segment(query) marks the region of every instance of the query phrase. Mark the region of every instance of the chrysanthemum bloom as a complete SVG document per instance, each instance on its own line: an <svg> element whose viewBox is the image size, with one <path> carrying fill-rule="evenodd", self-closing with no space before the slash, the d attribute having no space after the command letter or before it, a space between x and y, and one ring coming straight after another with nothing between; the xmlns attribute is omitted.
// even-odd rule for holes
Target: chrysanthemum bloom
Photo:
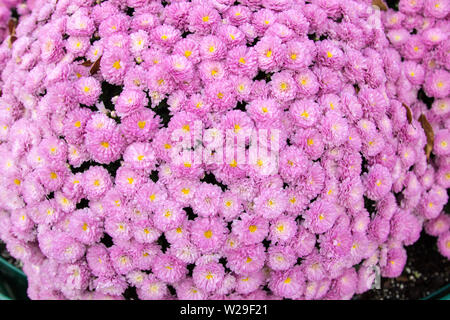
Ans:
<svg viewBox="0 0 450 320"><path fill-rule="evenodd" d="M440 214L437 218L427 221L425 225L425 231L429 234L434 236L438 236L442 234L448 230L450 225L450 217L444 213Z"/></svg>
<svg viewBox="0 0 450 320"><path fill-rule="evenodd" d="M132 141L139 141L144 142L149 139L152 138L159 126L159 118L151 109L144 108L132 113L125 117L121 119L120 130L124 134L126 139Z"/></svg>
<svg viewBox="0 0 450 320"><path fill-rule="evenodd" d="M110 276L114 274L114 271L110 262L109 254L107 248L102 244L96 244L89 247L86 253L86 259L90 269L93 274L97 276Z"/></svg>
<svg viewBox="0 0 450 320"><path fill-rule="evenodd" d="M330 229L333 225L336 219L339 214L334 205L333 204L323 200L317 200L312 203L309 210L305 214L305 227L315 233L323 233Z"/></svg>
<svg viewBox="0 0 450 320"><path fill-rule="evenodd" d="M387 254L386 265L382 267L381 272L382 276L392 278L398 277L401 274L406 263L407 256L406 251L403 247L399 247L390 249Z"/></svg>
<svg viewBox="0 0 450 320"><path fill-rule="evenodd" d="M438 236L438 246L439 252L443 255L448 258L450 257L450 232L448 231Z"/></svg>
<svg viewBox="0 0 450 320"><path fill-rule="evenodd" d="M227 253L227 259L228 263L227 265L231 270L240 275L244 275L261 270L263 266L266 259L266 255L263 244L256 244L254 245L241 247Z"/></svg>
<svg viewBox="0 0 450 320"><path fill-rule="evenodd" d="M185 212L181 208L179 204L173 201L165 201L161 207L155 209L153 219L155 227L164 232L178 227L183 220L185 216Z"/></svg>
<svg viewBox="0 0 450 320"><path fill-rule="evenodd" d="M442 69L439 69L432 72L429 72L425 78L424 89L427 95L431 97L438 98L443 98L447 97L450 93L450 77L448 72Z"/></svg>
<svg viewBox="0 0 450 320"><path fill-rule="evenodd" d="M235 279L236 289L237 292L241 294L249 294L257 290L264 282L264 273L260 271L261 272L256 272L248 275L244 275L240 276Z"/></svg>
<svg viewBox="0 0 450 320"><path fill-rule="evenodd" d="M281 39L277 37L271 36L266 36L259 41L255 47L257 53L258 61L258 65L261 70L270 72L277 70L280 66L282 62L283 58L284 48L281 43Z"/></svg>
<svg viewBox="0 0 450 320"><path fill-rule="evenodd" d="M107 170L100 166L93 166L83 173L81 184L85 192L88 199L96 200L101 198L105 193L107 191L112 187L112 181L110 176Z"/></svg>
<svg viewBox="0 0 450 320"><path fill-rule="evenodd" d="M109 163L117 160L120 156L123 149L124 143L124 139L117 127L112 129L101 129L96 131L88 132L85 136L85 142L87 150L91 155L94 160L100 163Z"/></svg>
<svg viewBox="0 0 450 320"><path fill-rule="evenodd" d="M204 300L206 296L205 292L197 287L192 280L186 279L177 284L176 288L177 296L179 299L186 300L184 299L191 300Z"/></svg>
<svg viewBox="0 0 450 320"><path fill-rule="evenodd" d="M434 153L439 156L446 156L450 154L450 133L448 129L442 129L435 133L434 145L433 152Z"/></svg>
<svg viewBox="0 0 450 320"><path fill-rule="evenodd" d="M151 276L143 282L140 288L137 289L137 293L139 298L143 300L160 300L167 296L169 292L166 284L155 277Z"/></svg>
<svg viewBox="0 0 450 320"><path fill-rule="evenodd" d="M183 262L178 259L177 258L167 254L157 256L154 262L152 268L154 274L161 280L168 283L174 283L182 279L187 271L186 266Z"/></svg>
<svg viewBox="0 0 450 320"><path fill-rule="evenodd" d="M289 246L277 245L279 246L271 246L268 251L267 263L270 268L277 271L283 270L287 270L293 267L297 260L294 250Z"/></svg>
<svg viewBox="0 0 450 320"><path fill-rule="evenodd" d="M102 223L96 219L92 212L88 209L82 209L73 212L69 218L68 232L73 238L87 245L90 245L100 241L101 237L103 236L103 232Z"/></svg>
<svg viewBox="0 0 450 320"><path fill-rule="evenodd" d="M218 263L213 262L205 264L198 265L194 268L193 273L193 280L196 286L203 290L207 292L213 292L217 290L221 286L224 279L224 274L225 274L223 266Z"/></svg>
<svg viewBox="0 0 450 320"><path fill-rule="evenodd" d="M283 71L275 74L271 79L271 83L272 93L277 100L284 102L290 101L295 98L297 92L297 88L296 83L291 73L287 71Z"/></svg>
<svg viewBox="0 0 450 320"><path fill-rule="evenodd" d="M190 226L191 240L198 248L202 253L206 253L213 252L221 247L224 243L227 232L226 228L221 220L217 218L196 218Z"/></svg>
<svg viewBox="0 0 450 320"><path fill-rule="evenodd" d="M414 243L419 239L421 230L422 228L422 224L418 218L414 215L407 211L403 210L399 210L393 217L391 221L391 229L390 234L391 238L397 241L402 241L406 245L410 245Z"/></svg>
<svg viewBox="0 0 450 320"><path fill-rule="evenodd" d="M278 217L285 209L287 204L287 200L285 194L279 189L274 188L272 189L267 189L262 192L255 200L255 212L260 215L267 219L272 219Z"/></svg>
<svg viewBox="0 0 450 320"><path fill-rule="evenodd" d="M392 186L392 182L390 174L388 170L382 165L376 164L370 168L368 173L364 177L364 183L367 189L367 196L373 200L381 200L390 190Z"/></svg>
<svg viewBox="0 0 450 320"><path fill-rule="evenodd" d="M116 53L112 52L105 52L101 60L100 66L100 70L104 78L108 81L113 84L119 85L123 83L124 78L128 68L130 64L129 61L129 57L125 55L120 53Z"/></svg>
<svg viewBox="0 0 450 320"><path fill-rule="evenodd" d="M301 297L304 291L305 280L301 270L298 266L287 271L281 272L277 272L273 274L269 283L269 288L276 294L281 297L292 299L297 299Z"/></svg>

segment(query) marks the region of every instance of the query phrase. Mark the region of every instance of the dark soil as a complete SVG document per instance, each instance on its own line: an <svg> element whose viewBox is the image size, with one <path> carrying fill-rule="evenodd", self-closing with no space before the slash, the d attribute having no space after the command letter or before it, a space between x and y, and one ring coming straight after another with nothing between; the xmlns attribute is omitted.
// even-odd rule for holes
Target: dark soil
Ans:
<svg viewBox="0 0 450 320"><path fill-rule="evenodd" d="M438 252L436 243L437 239L422 232L420 239L414 244L406 248L408 255L407 263L403 272L399 277L393 279L381 278L381 289L373 289L361 295L354 296L354 300L412 300L421 299L426 297L450 283L450 260L447 259Z"/></svg>

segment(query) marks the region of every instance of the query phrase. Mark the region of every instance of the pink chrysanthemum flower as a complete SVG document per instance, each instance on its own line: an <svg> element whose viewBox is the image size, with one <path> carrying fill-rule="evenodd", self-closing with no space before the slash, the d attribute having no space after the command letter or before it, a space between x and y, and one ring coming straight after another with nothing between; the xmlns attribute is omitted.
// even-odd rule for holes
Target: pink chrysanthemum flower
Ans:
<svg viewBox="0 0 450 320"><path fill-rule="evenodd" d="M236 234L239 239L240 243L247 245L262 242L268 234L268 222L264 219L258 216L250 215L244 213L240 218L240 220L234 220L232 226L232 231Z"/></svg>
<svg viewBox="0 0 450 320"><path fill-rule="evenodd" d="M93 166L83 173L82 179L81 183L88 199L94 200L99 199L110 189L112 185L112 181L110 176L107 170L100 166Z"/></svg>
<svg viewBox="0 0 450 320"><path fill-rule="evenodd" d="M115 273L110 262L109 254L107 248L102 244L96 244L89 247L86 253L86 259L89 267L94 275L101 277L102 276L111 276Z"/></svg>
<svg viewBox="0 0 450 320"><path fill-rule="evenodd" d="M391 176L388 170L384 166L376 164L370 168L368 173L364 177L364 185L366 186L367 190L366 189L367 196L373 200L381 200L391 189L392 185L392 181Z"/></svg>
<svg viewBox="0 0 450 320"><path fill-rule="evenodd" d="M406 263L407 256L406 251L403 247L398 247L389 249L387 253L386 264L381 270L382 276L390 278L394 278L399 276L401 274Z"/></svg>
<svg viewBox="0 0 450 320"><path fill-rule="evenodd" d="M277 245L279 246L272 246L268 249L267 264L272 270L279 271L288 270L292 268L297 261L297 258L294 250L289 246Z"/></svg>
<svg viewBox="0 0 450 320"><path fill-rule="evenodd" d="M285 209L287 205L287 200L285 195L283 191L275 188L267 189L262 191L260 195L255 199L255 205L254 209L257 214L267 219L272 219L276 218L281 214L282 214Z"/></svg>
<svg viewBox="0 0 450 320"><path fill-rule="evenodd" d="M282 272L273 273L269 283L269 288L277 295L281 297L292 299L297 299L302 296L304 291L305 281L303 274L299 267L295 267L290 270Z"/></svg>
<svg viewBox="0 0 450 320"><path fill-rule="evenodd" d="M190 226L191 240L193 244L197 246L202 253L206 253L213 252L219 249L224 243L227 231L221 220L216 218L196 218Z"/></svg>
<svg viewBox="0 0 450 320"><path fill-rule="evenodd" d="M448 231L446 232L441 234L438 238L438 246L439 252L443 255L448 258L450 257L450 232Z"/></svg>
<svg viewBox="0 0 450 320"><path fill-rule="evenodd" d="M321 233L325 232L330 229L333 225L339 213L338 212L333 204L323 200L318 200L313 202L309 210L305 214L305 227L306 227L315 233Z"/></svg>
<svg viewBox="0 0 450 320"><path fill-rule="evenodd" d="M106 164L118 160L120 157L123 149L124 143L124 139L120 132L118 128L112 129L102 129L95 131L85 133L85 141L87 150L95 161Z"/></svg>
<svg viewBox="0 0 450 320"><path fill-rule="evenodd" d="M255 48L257 55L259 68L264 71L270 72L275 71L279 68L283 60L284 48L282 44L280 38L271 36L271 37L267 36L262 38L256 45Z"/></svg>
<svg viewBox="0 0 450 320"><path fill-rule="evenodd" d="M137 293L139 298L143 300L160 300L166 297L169 293L168 289L166 284L155 277L151 276L142 283L141 287L137 289Z"/></svg>
<svg viewBox="0 0 450 320"><path fill-rule="evenodd" d="M166 283L173 283L177 282L182 279L187 271L186 265L181 261L175 257L167 254L157 256L155 259L152 268L154 275Z"/></svg>
<svg viewBox="0 0 450 320"><path fill-rule="evenodd" d="M203 300L207 297L206 296L205 292L197 287L192 280L187 279L182 281L176 286L177 297L180 299L185 300Z"/></svg>
<svg viewBox="0 0 450 320"><path fill-rule="evenodd" d="M256 244L249 246L245 246L229 252L227 254L228 266L231 270L240 275L245 275L261 270L265 262L266 258L266 255L263 244Z"/></svg>
<svg viewBox="0 0 450 320"><path fill-rule="evenodd" d="M225 271L222 265L218 263L211 262L206 264L198 265L194 268L192 277L194 282L196 286L203 290L207 292L213 292L217 290L221 286L224 279Z"/></svg>
<svg viewBox="0 0 450 320"><path fill-rule="evenodd" d="M73 212L70 216L69 219L68 231L71 236L82 243L87 245L91 245L99 241L103 235L102 223L98 221L89 209L82 209Z"/></svg>

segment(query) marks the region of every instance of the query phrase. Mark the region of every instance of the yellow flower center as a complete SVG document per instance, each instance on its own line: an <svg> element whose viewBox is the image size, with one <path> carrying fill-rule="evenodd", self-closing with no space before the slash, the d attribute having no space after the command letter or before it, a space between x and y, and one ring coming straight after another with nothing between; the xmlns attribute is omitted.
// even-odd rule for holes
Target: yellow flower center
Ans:
<svg viewBox="0 0 450 320"><path fill-rule="evenodd" d="M109 143L107 142L101 142L101 144L100 145L105 148L109 148Z"/></svg>
<svg viewBox="0 0 450 320"><path fill-rule="evenodd" d="M51 179L56 179L57 178L57 174L55 172L51 172L50 175Z"/></svg>
<svg viewBox="0 0 450 320"><path fill-rule="evenodd" d="M257 230L257 226L256 225L253 225L249 226L249 231L252 233L256 231Z"/></svg>
<svg viewBox="0 0 450 320"><path fill-rule="evenodd" d="M120 60L118 60L113 63L113 68L117 69L118 71L121 67Z"/></svg>
<svg viewBox="0 0 450 320"><path fill-rule="evenodd" d="M209 239L211 238L213 234L211 230L206 230L208 231L204 232L204 237L208 239Z"/></svg>

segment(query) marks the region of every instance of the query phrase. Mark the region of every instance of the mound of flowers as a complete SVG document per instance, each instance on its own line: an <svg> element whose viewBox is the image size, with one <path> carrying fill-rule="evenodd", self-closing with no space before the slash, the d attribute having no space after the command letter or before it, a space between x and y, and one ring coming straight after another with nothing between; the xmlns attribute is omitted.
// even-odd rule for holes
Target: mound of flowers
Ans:
<svg viewBox="0 0 450 320"><path fill-rule="evenodd" d="M135 296L142 299L349 299L372 288L376 277L398 277L407 261L406 247L417 241L423 229L438 237L440 253L450 257L449 217L443 212L450 180L448 117L450 88L448 41L450 3L444 0L400 1L398 12L380 2L345 0L194 0L190 1L110 0L37 0L24 2L8 0L0 11L2 42L0 49L1 91L0 108L0 238L14 258L21 260L28 279L28 296L33 299L121 299Z"/></svg>

